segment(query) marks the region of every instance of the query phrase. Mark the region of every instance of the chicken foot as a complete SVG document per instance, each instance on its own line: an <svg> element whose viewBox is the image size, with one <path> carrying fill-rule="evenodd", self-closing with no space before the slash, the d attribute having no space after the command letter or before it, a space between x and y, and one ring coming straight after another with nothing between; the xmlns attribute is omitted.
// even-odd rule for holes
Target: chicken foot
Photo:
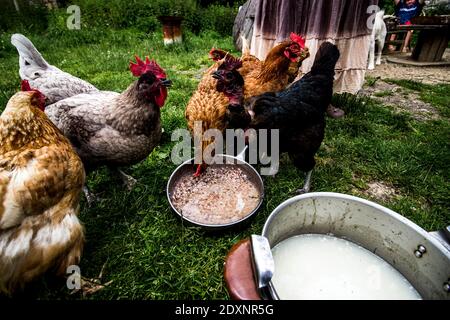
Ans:
<svg viewBox="0 0 450 320"><path fill-rule="evenodd" d="M128 190L131 191L136 183L137 183L137 180L123 172L121 169L115 168L113 170L121 179ZM87 186L85 185L82 189L87 201L89 207L91 207L93 203L99 200L99 199L95 194L91 192Z"/></svg>
<svg viewBox="0 0 450 320"><path fill-rule="evenodd" d="M80 291L81 291L84 298L88 295L93 294L109 285L114 281L112 280L105 283L102 283L103 273L106 266L106 262L105 262L102 267L100 273L97 278L88 278L81 276L80 275L80 279L81 285L79 289L75 289L69 294L74 294Z"/></svg>
<svg viewBox="0 0 450 320"><path fill-rule="evenodd" d="M82 189L87 201L88 205L88 207L92 207L92 204L98 200L97 196L89 190L89 189L85 184Z"/></svg>
<svg viewBox="0 0 450 320"><path fill-rule="evenodd" d="M311 181L312 169L305 174L305 180L303 188L297 190L296 193L299 194L304 194L309 192L310 190L311 185Z"/></svg>
<svg viewBox="0 0 450 320"><path fill-rule="evenodd" d="M121 179L128 190L129 191L131 191L136 183L137 183L137 180L132 177L133 176L128 175L118 168L115 168L114 170Z"/></svg>

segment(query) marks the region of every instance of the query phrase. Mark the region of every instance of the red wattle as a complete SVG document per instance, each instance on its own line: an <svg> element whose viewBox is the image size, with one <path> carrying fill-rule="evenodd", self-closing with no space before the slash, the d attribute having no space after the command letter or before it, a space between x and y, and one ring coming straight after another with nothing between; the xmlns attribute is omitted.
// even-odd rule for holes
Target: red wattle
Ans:
<svg viewBox="0 0 450 320"><path fill-rule="evenodd" d="M161 86L159 95L155 96L155 102L160 108L163 107L164 104L168 94L167 89L164 87L162 87Z"/></svg>

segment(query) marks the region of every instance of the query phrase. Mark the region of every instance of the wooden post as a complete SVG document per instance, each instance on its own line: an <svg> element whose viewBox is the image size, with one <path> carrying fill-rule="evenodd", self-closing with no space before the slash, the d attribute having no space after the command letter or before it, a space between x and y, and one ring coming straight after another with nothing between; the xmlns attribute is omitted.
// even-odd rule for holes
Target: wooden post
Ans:
<svg viewBox="0 0 450 320"><path fill-rule="evenodd" d="M162 25L163 23L163 28L164 44L166 45L170 45L176 43L180 43L182 42L182 38L181 23L183 19L184 18L173 16L161 16L157 18L161 21Z"/></svg>
<svg viewBox="0 0 450 320"><path fill-rule="evenodd" d="M246 40L250 43L252 37L253 31L253 26L255 17L256 7L258 0L249 0L241 7L235 19L233 29L233 38L236 49L242 50L242 43L241 36L244 36Z"/></svg>

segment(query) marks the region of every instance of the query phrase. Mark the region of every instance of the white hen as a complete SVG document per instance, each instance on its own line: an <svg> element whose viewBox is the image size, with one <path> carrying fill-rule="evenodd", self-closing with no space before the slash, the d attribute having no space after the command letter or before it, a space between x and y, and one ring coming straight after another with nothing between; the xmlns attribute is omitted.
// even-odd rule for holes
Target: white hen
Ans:
<svg viewBox="0 0 450 320"><path fill-rule="evenodd" d="M95 86L83 80L63 71L47 62L38 51L30 40L21 34L13 34L11 38L11 43L17 48L19 55L19 62L20 68L19 73L22 80L28 80L32 87L37 89L46 96L46 105L52 104L63 99L83 93L91 93L100 91Z"/></svg>

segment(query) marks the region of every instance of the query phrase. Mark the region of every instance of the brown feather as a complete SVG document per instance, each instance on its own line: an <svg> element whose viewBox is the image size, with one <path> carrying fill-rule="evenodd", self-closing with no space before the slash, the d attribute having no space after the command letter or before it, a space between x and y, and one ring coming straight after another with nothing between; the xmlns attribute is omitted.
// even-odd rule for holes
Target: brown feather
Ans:
<svg viewBox="0 0 450 320"><path fill-rule="evenodd" d="M306 47L304 53L298 62L292 62L284 55L284 51L293 43L289 40L281 43L271 49L264 61L260 61L255 57L247 53L242 57L243 67L239 69L239 73L244 77L244 99L246 99L260 95L266 92L276 92L285 89L297 76L301 62L310 55Z"/></svg>

